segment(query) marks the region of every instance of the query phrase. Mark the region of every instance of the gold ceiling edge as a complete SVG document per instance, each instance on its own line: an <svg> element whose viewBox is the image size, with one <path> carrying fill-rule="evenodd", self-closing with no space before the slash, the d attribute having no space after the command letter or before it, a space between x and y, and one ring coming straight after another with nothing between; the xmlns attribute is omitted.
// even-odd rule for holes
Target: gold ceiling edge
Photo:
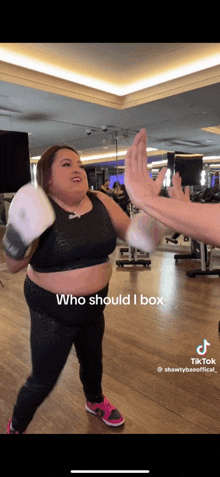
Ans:
<svg viewBox="0 0 220 477"><path fill-rule="evenodd" d="M185 76L178 78L135 92L123 97L124 99L123 105L122 109L125 109L161 99L171 96L207 86L220 82L220 65L209 68L208 69L189 74Z"/></svg>
<svg viewBox="0 0 220 477"><path fill-rule="evenodd" d="M203 87L220 82L220 65L159 84L124 96L120 96L82 85L63 79L4 62L0 61L0 81L3 81L67 97L120 110L126 109L157 100Z"/></svg>
<svg viewBox="0 0 220 477"><path fill-rule="evenodd" d="M117 109L121 109L123 102L123 97L118 96L113 94L104 92L100 90L75 83L70 81L42 73L25 68L0 61L0 81L3 81L51 93L79 100Z"/></svg>
<svg viewBox="0 0 220 477"><path fill-rule="evenodd" d="M220 126L218 125L219 126L214 126L203 128L200 129L203 131L208 132L214 134L220 135Z"/></svg>

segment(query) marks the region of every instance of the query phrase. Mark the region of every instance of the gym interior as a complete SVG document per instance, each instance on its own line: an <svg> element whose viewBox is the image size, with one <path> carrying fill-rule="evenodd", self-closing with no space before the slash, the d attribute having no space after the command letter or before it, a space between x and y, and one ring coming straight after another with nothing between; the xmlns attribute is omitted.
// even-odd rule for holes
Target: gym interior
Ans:
<svg viewBox="0 0 220 477"><path fill-rule="evenodd" d="M10 164L5 165L4 140L5 136L15 142L25 135L28 142L28 167L32 183L36 183L36 165L45 148L58 142L73 145L79 153L86 170L90 189L97 190L108 180L109 196L121 206L132 219L139 211L129 200L123 187L126 152L140 128L146 128L148 137L147 148L149 173L154 180L163 166L168 168L160 195L168 198L168 187L172 185L173 174L178 170L182 178L182 187L190 186L190 201L205 203L220 203L220 141L219 124L220 62L177 78L173 77L122 95L99 89L99 81L92 86L80 84L68 77L59 77L47 71L36 71L28 63L24 65L18 54L22 51L29 59L56 62L67 69L70 59L77 58L79 70L83 56L89 76L89 59L93 61L92 76L95 64L99 73L101 53L106 65L106 75L110 75L110 58L116 58L115 71L119 74L120 45L124 53L122 65L126 64L126 72L132 74L136 67L138 76L144 81L144 67L152 60L149 74L157 68L163 54L170 62L170 72L178 52L184 64L191 58L210 56L212 44L165 44L87 44L54 44L22 44L8 44L20 62L2 60L0 106L0 176L0 336L1 346L0 385L1 389L0 410L0 433L4 434L17 393L30 371L30 350L29 346L30 316L23 292L26 269L11 275L4 262L2 240L6 226L10 203L15 193L24 183L18 171L27 165L17 145ZM110 257L113 269L105 311L105 332L103 344L103 390L125 416L125 425L120 428L107 427L101 420L85 412L83 390L78 374L78 361L73 348L57 385L50 396L37 411L37 416L29 426L29 434L53 434L87 434L202 435L219 434L220 430L220 341L220 292L220 249L179 234L172 230L165 235L162 242L152 254L146 254L117 239L117 247Z"/></svg>

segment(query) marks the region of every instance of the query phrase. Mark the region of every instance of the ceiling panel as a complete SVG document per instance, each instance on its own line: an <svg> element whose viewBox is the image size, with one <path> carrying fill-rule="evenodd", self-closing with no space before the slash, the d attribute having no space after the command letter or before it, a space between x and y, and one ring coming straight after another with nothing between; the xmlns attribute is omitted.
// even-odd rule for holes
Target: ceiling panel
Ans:
<svg viewBox="0 0 220 477"><path fill-rule="evenodd" d="M48 147L56 143L63 143L67 142L76 146L80 151L103 147L103 139L113 135L115 130L123 132L127 130L130 136L130 142L124 142L126 148L130 145L136 131L143 127L147 129L148 138L148 145L159 149L180 150L211 155L220 154L220 135L209 133L200 129L220 125L220 82L211 85L136 106L121 110L52 93L2 81L0 85L0 129L29 132L30 156L41 154ZM178 64L177 55L182 56L182 62L190 54L195 56L203 48L208 48L207 44L197 46L192 49L192 44L85 44L57 44L27 44L27 48L35 48L35 54L44 54L44 59L56 52L57 58L68 64L74 59L80 65L84 64L85 68L92 68L92 62L97 74L104 64L106 77L114 68L116 78L120 73L122 78L126 70L132 78L132 69L136 64L137 70L146 67L156 70L156 66L162 68L162 61L169 60L170 64ZM94 129L90 137L86 136L86 128ZM104 134L102 130L102 125L107 125L108 133ZM195 142L194 146L187 146L187 141Z"/></svg>

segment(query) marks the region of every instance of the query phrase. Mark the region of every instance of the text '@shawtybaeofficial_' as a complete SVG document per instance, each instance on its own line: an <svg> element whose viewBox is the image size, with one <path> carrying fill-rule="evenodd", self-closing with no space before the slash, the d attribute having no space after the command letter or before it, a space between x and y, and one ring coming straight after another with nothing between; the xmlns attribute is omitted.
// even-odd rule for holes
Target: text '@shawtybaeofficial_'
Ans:
<svg viewBox="0 0 220 477"><path fill-rule="evenodd" d="M120 295L116 297L106 297L102 298L96 294L95 296L89 297L89 304L94 305L101 304L110 305L108 304L117 305L128 305L132 304L135 305L139 303L141 305L160 305L158 304L164 305L163 301L163 297L146 297L141 294L138 298L135 293L132 298L129 294L123 297L120 293ZM56 295L58 305L64 304L65 305L84 305L86 302L86 297L76 297L70 294L64 295L66 294Z"/></svg>

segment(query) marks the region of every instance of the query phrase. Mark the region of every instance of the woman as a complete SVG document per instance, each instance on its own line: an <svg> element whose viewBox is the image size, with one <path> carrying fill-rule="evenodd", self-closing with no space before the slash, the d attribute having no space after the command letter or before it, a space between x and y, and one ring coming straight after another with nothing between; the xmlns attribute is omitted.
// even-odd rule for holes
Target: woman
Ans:
<svg viewBox="0 0 220 477"><path fill-rule="evenodd" d="M107 425L116 426L123 424L124 419L120 412L111 404L103 394L101 385L102 373L102 341L104 330L103 299L107 296L109 283L112 273L112 267L108 255L113 252L116 246L116 236L123 240L130 220L117 204L100 191L95 193L88 191L87 175L76 151L68 146L55 146L45 152L38 163L37 174L37 181L44 189L55 211L56 217L54 224L32 243L32 249L28 256L21 260L14 260L5 255L5 260L10 272L14 273L28 266L24 287L25 298L30 309L31 321L31 341L32 373L19 391L12 418L9 422L7 433L24 433L37 409L53 389L65 364L73 343L74 343L80 365L80 376L86 398L86 410L101 417ZM62 295L81 298L80 304L75 300L72 305L59 304ZM92 306L89 298L97 294L102 300L97 300L97 304ZM82 297L85 297L85 302L82 306Z"/></svg>
<svg viewBox="0 0 220 477"><path fill-rule="evenodd" d="M150 177L146 165L146 130L142 129L135 137L132 145L128 150L125 161L125 186L132 203L138 208L145 212L165 225L170 227L179 233L210 245L216 247L220 247L220 209L219 204L205 204L193 203L189 201L189 189L184 195L180 186L176 189L169 188L169 194L172 198L172 202L169 198L158 197L158 186L163 180L166 173L167 169L163 168L160 172L155 182Z"/></svg>
<svg viewBox="0 0 220 477"><path fill-rule="evenodd" d="M113 185L113 192L112 197L115 201L115 202L120 204L121 200L125 197L125 193L123 189L122 188L121 184L119 182L115 182Z"/></svg>
<svg viewBox="0 0 220 477"><path fill-rule="evenodd" d="M118 205L103 193L88 191L88 182L86 173L77 153L73 148L66 146L54 146L44 153L38 163L37 172L37 181L49 198L55 212L56 220L33 242L29 255L19 261L4 255L9 271L15 273L28 265L27 274L24 284L24 294L30 310L31 322L31 345L32 373L19 391L12 418L8 423L7 433L24 433L38 408L53 389L65 364L74 343L80 366L80 377L86 399L85 407L87 411L100 416L107 425L118 426L123 424L124 419L120 412L103 395L101 383L102 377L102 341L104 330L103 299L107 296L109 283L112 273L112 267L108 255L113 252L116 246L116 236L125 241L126 232L131 223L130 219ZM99 298L91 307L90 299L93 295ZM159 193L163 184L156 181Z"/></svg>
<svg viewBox="0 0 220 477"><path fill-rule="evenodd" d="M104 184L102 185L101 186L99 190L104 193L111 196L113 192L113 191L109 186L110 182L109 180L105 180Z"/></svg>
<svg viewBox="0 0 220 477"><path fill-rule="evenodd" d="M123 183L122 185L116 182L115 181L113 188L114 192L112 196L112 197L119 206L125 211L128 216L129 214L127 210L128 204L130 201L124 185Z"/></svg>

